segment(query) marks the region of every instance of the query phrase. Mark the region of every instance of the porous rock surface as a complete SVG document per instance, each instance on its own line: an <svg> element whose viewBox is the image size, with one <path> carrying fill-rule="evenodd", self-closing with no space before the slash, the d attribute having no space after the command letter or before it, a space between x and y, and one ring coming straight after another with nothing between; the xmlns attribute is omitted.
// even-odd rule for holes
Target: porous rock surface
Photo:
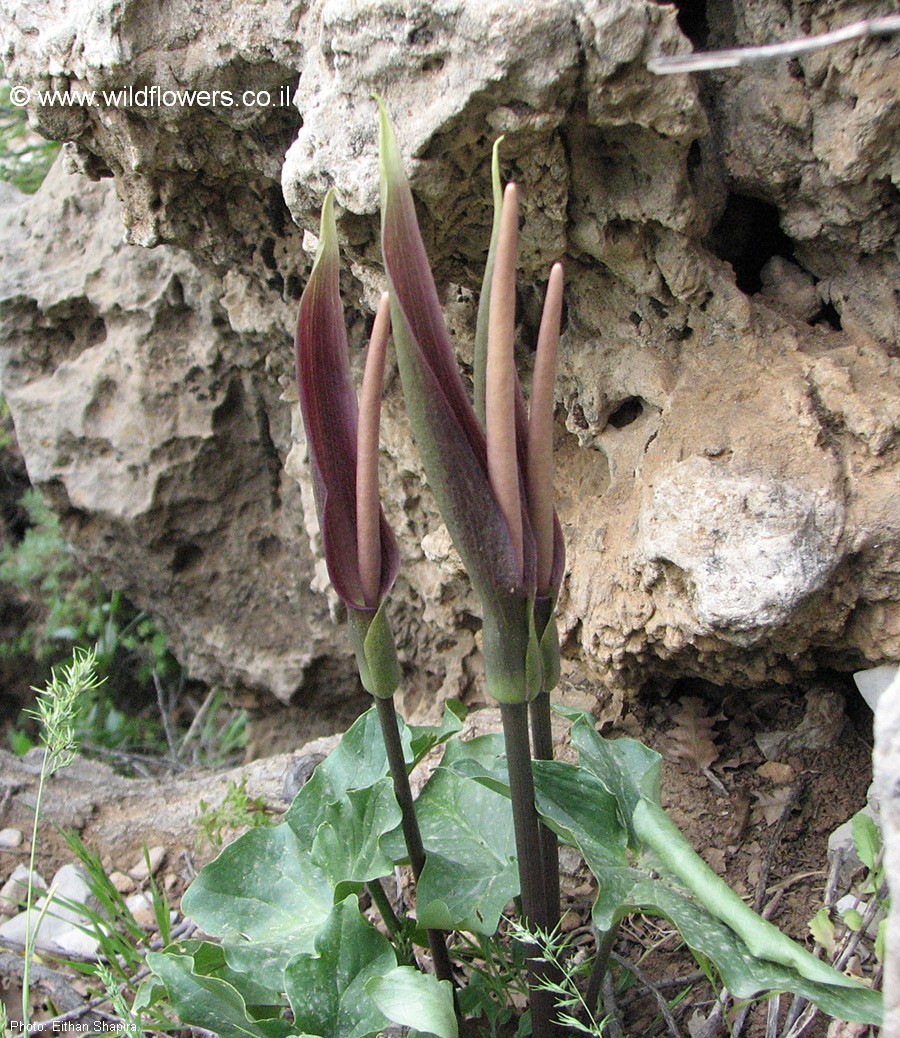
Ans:
<svg viewBox="0 0 900 1038"><path fill-rule="evenodd" d="M791 681L820 667L859 668L899 656L897 477L897 159L898 39L869 38L796 59L702 75L657 77L645 65L654 53L774 41L837 27L889 4L760 0L677 7L644 0L482 0L145 3L139 0L0 1L3 59L12 82L32 89L31 117L41 131L69 142L65 161L33 199L3 194L0 341L4 386L32 478L51 496L77 549L104 578L160 617L186 665L204 679L290 696L345 685L354 673L321 563L289 342L326 188L336 186L345 269L343 285L356 371L382 274L379 247L376 90L391 110L462 364L469 364L476 297L490 226L490 145L501 132L503 176L519 180L523 201L519 343L526 382L548 264L561 257L567 266L567 311L558 392L558 496L569 556L560 605L569 681L629 690L654 672L740 685ZM407 709L424 712L445 695L477 695L477 608L437 519L405 424L397 375L389 371L384 415L383 496L405 557L391 612L408 674ZM38 104L38 89L120 90L129 86L264 92L291 105L148 106Z"/></svg>

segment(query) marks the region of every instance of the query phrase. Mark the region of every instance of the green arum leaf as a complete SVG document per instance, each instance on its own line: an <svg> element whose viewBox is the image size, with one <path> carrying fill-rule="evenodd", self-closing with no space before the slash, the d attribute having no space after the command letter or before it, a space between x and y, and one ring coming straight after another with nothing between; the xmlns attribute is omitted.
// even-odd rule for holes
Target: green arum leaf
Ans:
<svg viewBox="0 0 900 1038"><path fill-rule="evenodd" d="M300 790L285 817L302 842L311 845L330 807L345 799L351 790L359 793L376 785L389 775L389 767L377 711L371 708L357 719L331 754L317 766L311 778ZM402 746L409 771L433 748L444 743L461 729L466 709L459 704L451 702L446 705L441 723L436 726L408 726L398 717Z"/></svg>
<svg viewBox="0 0 900 1038"><path fill-rule="evenodd" d="M832 969L751 910L700 858L683 835L659 806L648 801L639 801L633 817L635 831L645 847L642 856L661 866L689 889L711 914L728 926L743 939L752 955L759 959L766 959L791 968L809 980L853 988L856 982Z"/></svg>
<svg viewBox="0 0 900 1038"><path fill-rule="evenodd" d="M577 848L599 883L598 897L593 910L594 923L602 933L628 913L627 900L634 885L642 878L640 873L630 866L627 850L627 832L615 799L595 775L578 766L560 761L534 761L534 770L537 807L542 820L558 835L562 842Z"/></svg>
<svg viewBox="0 0 900 1038"><path fill-rule="evenodd" d="M165 953L170 954L176 951L180 954L185 954L193 958L195 975L213 977L231 984L238 989L252 1018L270 1018L278 1015L287 1005L285 998L280 995L273 997L273 992L248 974L233 970L228 964L222 946L208 941L193 939L188 939L166 948Z"/></svg>
<svg viewBox="0 0 900 1038"><path fill-rule="evenodd" d="M371 709L358 719L298 794L282 825L247 832L202 869L183 899L184 911L206 932L222 940L230 967L249 973L275 993L283 991L283 966L298 952L312 950L314 939L329 915L333 904L364 881L390 874L395 863L406 856L377 712ZM401 735L410 767L433 747L445 741L461 727L460 706L449 706L440 726L409 728L401 724Z"/></svg>
<svg viewBox="0 0 900 1038"><path fill-rule="evenodd" d="M830 1015L842 1019L879 1025L882 1015L882 1000L879 994L833 971L838 979L833 983L813 981L788 967L751 953L742 939L732 930L709 913L692 894L664 874L657 878L646 878L632 890L631 903L644 912L662 915L674 924L692 951L714 962L726 987L738 998L751 998L760 994L785 991L802 996ZM781 935L783 941L790 941L786 936Z"/></svg>
<svg viewBox="0 0 900 1038"><path fill-rule="evenodd" d="M469 759L486 769L491 769L503 751L503 741L500 735L487 735L465 742L453 741L448 744L443 761L423 790L416 805L426 852L426 863L417 886L417 913L420 926L447 929L461 929L484 934L494 934L505 904L519 892L512 818L508 798L459 773L458 766L463 759Z"/></svg>
<svg viewBox="0 0 900 1038"><path fill-rule="evenodd" d="M299 791L285 817L286 824L294 831L301 845L311 848L316 838L319 827L334 810L334 805L342 803L345 815L353 806L348 804L350 790L360 794L380 783L389 775L389 767L377 711L370 709L357 719L331 754L316 767L311 777ZM412 763L411 738L410 730L401 722L401 739L407 761ZM368 809L367 798L357 796L356 801L359 808ZM371 834L359 833L366 841Z"/></svg>
<svg viewBox="0 0 900 1038"><path fill-rule="evenodd" d="M254 998L259 987L246 978L227 969L220 947L205 943L191 947L191 953L169 951L147 954L147 965L165 984L173 1007L184 1024L213 1031L222 1038L285 1038L296 1033L295 1028L284 1020L272 1016L252 1014L247 997Z"/></svg>
<svg viewBox="0 0 900 1038"><path fill-rule="evenodd" d="M298 954L288 962L285 971L286 992L294 1015L296 1029L321 1038L373 1038L390 1022L367 992L367 985L372 979L382 977L396 967L396 956L388 940L360 915L357 897L351 895L335 906L315 942L314 952Z"/></svg>
<svg viewBox="0 0 900 1038"><path fill-rule="evenodd" d="M206 933L221 939L228 964L237 971L252 973L256 981L276 993L283 990L282 972L288 959L299 951L313 946L313 940L330 912L333 901L332 888L324 872L312 862L311 841L302 843L287 823L275 827L251 830L230 845L212 862L203 868L183 898L182 909Z"/></svg>
<svg viewBox="0 0 900 1038"><path fill-rule="evenodd" d="M416 764L429 752L437 746L445 743L456 734L461 731L468 712L466 707L457 700L449 700L445 705L441 723L436 726L409 726L411 738L411 748Z"/></svg>
<svg viewBox="0 0 900 1038"><path fill-rule="evenodd" d="M643 798L658 804L660 799L660 780L661 756L636 740L625 738L610 740L602 738L596 731L594 719L584 711L558 707L557 712L573 721L570 731L571 742L578 752L580 764L594 776L615 799L622 817L633 836L631 821L637 803Z"/></svg>
<svg viewBox="0 0 900 1038"><path fill-rule="evenodd" d="M366 991L380 1010L392 1023L412 1028L421 1033L443 1038L458 1038L458 1028L454 1009L452 988L449 981L439 981L432 974L424 974L411 967L400 966L381 977L372 978L366 985Z"/></svg>
<svg viewBox="0 0 900 1038"><path fill-rule="evenodd" d="M714 962L730 992L742 999L765 992L788 991L805 997L834 1017L876 1024L881 1016L881 996L823 963L754 912L706 865L658 804L658 755L630 739L604 740L595 732L588 716L577 713L571 739L579 751L581 764L538 762L535 771L541 814L562 837L577 846L600 886L592 918L600 931L605 931L626 914L635 910L663 915L675 925L693 952Z"/></svg>
<svg viewBox="0 0 900 1038"><path fill-rule="evenodd" d="M350 892L357 892L362 883L391 874L395 863L382 850L382 838L398 826L401 819L401 812L394 794L392 781L387 777L362 790L350 790L345 797L327 806L324 811L317 811L318 824L312 847L311 859L324 873L334 890L335 901L342 901Z"/></svg>

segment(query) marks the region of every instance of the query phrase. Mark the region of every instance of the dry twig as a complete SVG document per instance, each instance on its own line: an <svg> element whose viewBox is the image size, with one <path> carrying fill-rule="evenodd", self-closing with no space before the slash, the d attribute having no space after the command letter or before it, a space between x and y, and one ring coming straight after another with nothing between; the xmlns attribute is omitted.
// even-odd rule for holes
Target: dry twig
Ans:
<svg viewBox="0 0 900 1038"><path fill-rule="evenodd" d="M675 1038L682 1038L681 1034L674 1016L666 1000L660 990L660 985L653 981L637 966L613 952L610 957L622 967L631 972L638 982L653 994L670 1033ZM700 977L706 976L700 973Z"/></svg>
<svg viewBox="0 0 900 1038"><path fill-rule="evenodd" d="M748 46L682 55L660 56L651 59L647 65L649 70L660 75L704 71L735 67L745 64L780 58L788 58L830 47L843 42L867 37L888 35L900 32L900 15L888 15L859 21L829 32L761 46Z"/></svg>

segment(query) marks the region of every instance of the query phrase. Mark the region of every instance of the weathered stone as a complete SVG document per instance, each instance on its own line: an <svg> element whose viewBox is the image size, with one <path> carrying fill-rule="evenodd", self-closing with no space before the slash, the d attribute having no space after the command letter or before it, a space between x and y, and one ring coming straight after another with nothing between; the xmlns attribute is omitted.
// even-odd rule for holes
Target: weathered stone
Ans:
<svg viewBox="0 0 900 1038"><path fill-rule="evenodd" d="M129 875L135 882L140 883L146 881L151 875L155 875L165 859L167 852L165 847L161 845L156 845L146 850L146 855L142 855L140 861L130 870Z"/></svg>
<svg viewBox="0 0 900 1038"><path fill-rule="evenodd" d="M27 893L29 877L29 871L26 865L19 863L0 889L0 914L11 915L27 903ZM32 876L32 885L36 895L47 891L46 883L38 873L34 872Z"/></svg>
<svg viewBox="0 0 900 1038"><path fill-rule="evenodd" d="M125 904L140 927L147 929L151 928L157 923L152 902L148 895L142 892L138 892L126 898Z"/></svg>
<svg viewBox="0 0 900 1038"><path fill-rule="evenodd" d="M288 343L297 299L308 271L323 192L336 186L354 369L382 276L378 243L375 89L391 109L462 364L470 364L475 301L490 227L489 146L503 132L503 173L520 181L523 200L520 331L523 359L533 345L542 282L552 259L567 263L567 317L558 394L558 493L569 558L559 611L570 658L563 689L604 681L619 698L653 674L740 685L791 681L825 666L854 670L898 657L897 380L896 225L897 39L873 38L800 58L697 76L656 77L645 68L651 54L688 48L675 8L642 0L446 0L400 5L334 2L196 5L148 18L137 0L52 4L20 6L1 0L7 73L20 85L117 90L132 84L295 93L295 105L31 105L37 127L73 142L68 164L115 180L115 191L55 172L34 200L3 191L0 326L1 375L32 478L48 493L85 562L161 619L178 654L200 678L313 702L322 714L358 687L322 561ZM389 370L383 427L383 498L405 553L391 612L408 677L406 713L424 715L450 694L479 698L475 602L437 520L403 416L398 380ZM778 0L740 0L706 10L709 45L759 43L838 25L858 15L844 0L788 8Z"/></svg>
<svg viewBox="0 0 900 1038"><path fill-rule="evenodd" d="M80 928L91 927L91 920L84 912L84 906L99 912L97 900L91 892L86 876L79 865L67 864L58 869L50 885L48 896L38 899L30 910L19 913L0 926L0 937L16 945L24 945L29 934L34 930L34 945L37 950L62 952L69 951L93 957L99 943L97 939L88 935L79 936Z"/></svg>
<svg viewBox="0 0 900 1038"><path fill-rule="evenodd" d="M120 893L129 893L133 891L135 886L135 881L128 875L119 871L114 871L109 873L109 879L114 888Z"/></svg>

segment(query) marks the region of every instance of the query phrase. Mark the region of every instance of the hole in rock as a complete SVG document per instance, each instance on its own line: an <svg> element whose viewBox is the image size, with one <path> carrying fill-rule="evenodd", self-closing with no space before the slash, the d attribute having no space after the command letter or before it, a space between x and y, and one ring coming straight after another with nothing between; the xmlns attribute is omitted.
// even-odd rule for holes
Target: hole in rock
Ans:
<svg viewBox="0 0 900 1038"><path fill-rule="evenodd" d="M824 304L819 311L809 322L812 325L826 324L835 330L842 331L842 323L840 315L833 303L830 301Z"/></svg>
<svg viewBox="0 0 900 1038"><path fill-rule="evenodd" d="M287 210L284 201L280 185L272 185L266 191L263 198L264 210L269 221L271 227L276 236L280 237L284 236Z"/></svg>
<svg viewBox="0 0 900 1038"><path fill-rule="evenodd" d="M271 270L277 271L278 267L277 261L275 255L275 242L273 238L268 237L262 240L260 247L260 255L266 267Z"/></svg>
<svg viewBox="0 0 900 1038"><path fill-rule="evenodd" d="M204 555L203 550L198 544L191 542L178 545L175 549L172 564L172 571L176 574L182 573L192 568L198 564Z"/></svg>
<svg viewBox="0 0 900 1038"><path fill-rule="evenodd" d="M638 419L644 411L643 402L639 397L630 397L621 403L611 415L608 420L608 424L614 428L621 429L626 427Z"/></svg>
<svg viewBox="0 0 900 1038"><path fill-rule="evenodd" d="M265 561L272 561L278 558L282 555L282 544L279 538L273 535L269 535L262 538L257 544L257 550L260 558Z"/></svg>
<svg viewBox="0 0 900 1038"><path fill-rule="evenodd" d="M707 14L707 0L675 0L676 18L680 29L699 50L706 44L709 29Z"/></svg>
<svg viewBox="0 0 900 1038"><path fill-rule="evenodd" d="M761 270L774 255L793 260L793 244L781 228L779 214L776 207L762 200L736 194L731 194L721 218L712 233L711 244L716 255L730 264L734 270L737 288L750 296L762 288Z"/></svg>
<svg viewBox="0 0 900 1038"><path fill-rule="evenodd" d="M434 31L426 24L420 24L409 31L407 38L407 43L411 46L425 46L431 43L434 38Z"/></svg>

